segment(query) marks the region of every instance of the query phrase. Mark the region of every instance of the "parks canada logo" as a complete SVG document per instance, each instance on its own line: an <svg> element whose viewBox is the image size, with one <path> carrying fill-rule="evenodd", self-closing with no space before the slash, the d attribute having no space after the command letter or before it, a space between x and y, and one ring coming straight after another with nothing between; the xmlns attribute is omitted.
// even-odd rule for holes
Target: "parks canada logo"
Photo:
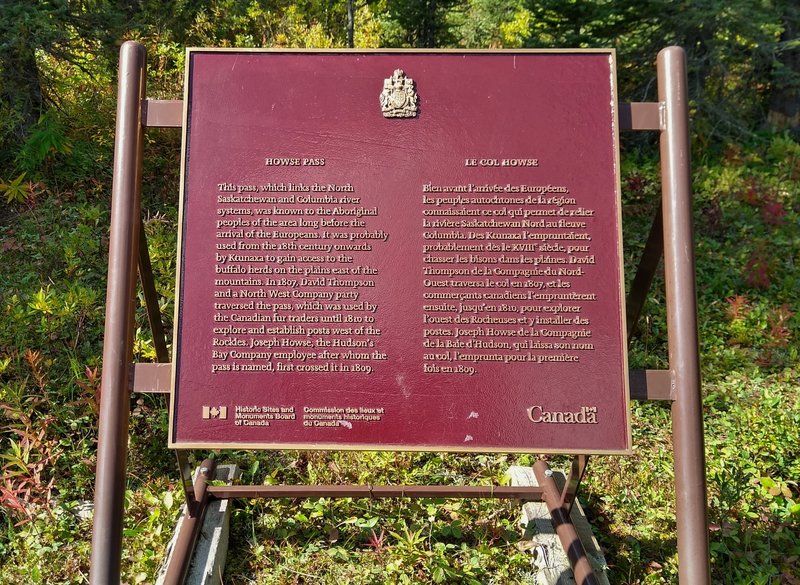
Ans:
<svg viewBox="0 0 800 585"><path fill-rule="evenodd" d="M529 420L534 423L563 424L598 424L597 417L597 408L584 406L577 411L548 411L539 405L528 407L527 412Z"/></svg>

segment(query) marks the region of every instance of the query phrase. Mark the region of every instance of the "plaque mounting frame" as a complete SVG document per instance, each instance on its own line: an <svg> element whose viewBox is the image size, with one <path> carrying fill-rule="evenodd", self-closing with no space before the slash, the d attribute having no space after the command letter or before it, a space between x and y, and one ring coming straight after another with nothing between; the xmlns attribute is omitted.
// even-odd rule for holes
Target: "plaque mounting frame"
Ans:
<svg viewBox="0 0 800 585"><path fill-rule="evenodd" d="M181 102L149 100L145 97L146 55L142 44L130 41L121 46L111 219L109 266L98 445L98 455L90 582L95 585L120 582L130 391L163 392L169 387L163 383L171 370L141 218L141 186L145 127L181 127ZM659 102L620 104L620 126L626 130L653 130L661 132L662 208L656 217L627 301L627 329L633 331L663 253L665 269L670 370L661 371L630 371L631 398L672 401L679 568L680 583L706 585L710 583L706 501L706 487L691 211L691 190L685 53L679 47L668 47L657 55ZM577 454L566 490L554 494L543 462L537 463L536 472L545 478L541 488L418 486L240 486L225 489L206 484L215 464L209 459L202 465L196 482L192 483L186 451L177 450L178 464L187 498L186 520L166 582L182 583L207 502L214 498L242 497L508 497L546 500L555 521L570 531L561 514L574 498L586 466L586 458ZM159 364L132 364L137 270L142 283ZM578 555L573 565L580 583L595 583L595 576L581 568L586 555Z"/></svg>

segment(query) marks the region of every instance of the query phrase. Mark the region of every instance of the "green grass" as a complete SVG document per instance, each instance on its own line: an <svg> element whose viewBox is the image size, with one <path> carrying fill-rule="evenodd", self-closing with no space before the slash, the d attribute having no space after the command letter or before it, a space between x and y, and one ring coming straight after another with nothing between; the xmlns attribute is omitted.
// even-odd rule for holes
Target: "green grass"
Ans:
<svg viewBox="0 0 800 585"><path fill-rule="evenodd" d="M694 174L698 296L704 400L713 583L791 584L800 582L800 383L798 321L800 285L800 144L776 135L756 146L731 146L724 154L696 161ZM108 217L108 179L58 181L47 178L14 196L0 213L0 450L3 478L0 487L0 583L86 583L91 525L83 510L93 496L97 405L105 288ZM297 500L235 501L226 583L532 583L534 569L521 541L517 504L491 500ZM643 584L678 582L669 409L660 403L633 404L633 456L592 458L581 498L606 554L612 583ZM219 458L242 466L245 483L499 484L511 464L531 465L530 456L285 451L221 453ZM182 503L173 456L167 449L164 398L134 395L132 403L123 582L151 584ZM175 263L177 138L172 134L153 134L145 174L146 223L163 315L171 320ZM656 159L627 154L623 168L626 273L631 277L659 197ZM631 367L665 368L666 362L665 302L658 277L630 351ZM87 175L74 165L108 164L108 140L91 153L76 140L72 154L60 153L60 177ZM135 359L154 359L152 343L140 305Z"/></svg>

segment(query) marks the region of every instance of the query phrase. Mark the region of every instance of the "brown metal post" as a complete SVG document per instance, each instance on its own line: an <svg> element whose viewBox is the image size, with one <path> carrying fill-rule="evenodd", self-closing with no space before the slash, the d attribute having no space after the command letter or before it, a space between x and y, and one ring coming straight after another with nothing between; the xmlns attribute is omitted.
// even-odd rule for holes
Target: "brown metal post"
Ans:
<svg viewBox="0 0 800 585"><path fill-rule="evenodd" d="M192 477L192 468L189 459L189 451L178 449L175 453L179 470L181 482L184 493L187 506L191 507L195 504L194 493L194 485Z"/></svg>
<svg viewBox="0 0 800 585"><path fill-rule="evenodd" d="M144 225L140 220L139 243L138 247L139 251L139 271L148 319L153 337L153 342L158 362L167 364L170 360L158 300L158 295L156 290L147 240Z"/></svg>
<svg viewBox="0 0 800 585"><path fill-rule="evenodd" d="M208 481L214 477L216 465L214 460L206 459L201 465L194 482L192 499L186 503L186 510L177 540L164 577L163 585L183 585L187 576L197 540L200 534L205 515L210 499L210 494L208 490Z"/></svg>
<svg viewBox="0 0 800 585"><path fill-rule="evenodd" d="M122 537L130 398L128 380L130 372L134 334L134 310L140 214L141 158L143 143L143 128L141 122L141 106L145 90L146 52L141 44L127 41L120 50L117 114L111 210L111 222L101 394L90 579L92 585L119 584L121 575Z"/></svg>
<svg viewBox="0 0 800 585"><path fill-rule="evenodd" d="M572 567L575 581L577 585L599 585L599 581L594 573L584 547L571 521L566 504L562 503L562 495L552 477L552 472L545 460L539 460L532 466L539 485L542 489L542 499L547 506L550 513L553 526Z"/></svg>
<svg viewBox="0 0 800 585"><path fill-rule="evenodd" d="M653 280L657 271L663 252L663 231L662 212L659 208L654 219L634 278L626 302L626 313L627 331L629 343L633 336Z"/></svg>
<svg viewBox="0 0 800 585"><path fill-rule="evenodd" d="M208 491L211 497L218 499L247 498L365 498L373 499L392 498L481 498L535 500L542 496L542 489L535 486L501 486L487 485L481 486L417 485L231 485L209 486Z"/></svg>
<svg viewBox="0 0 800 585"><path fill-rule="evenodd" d="M664 106L664 124L660 140L662 172L662 205L664 225L664 253L668 327L669 359L675 394L672 410L679 570L680 583L688 585L706 585L710 583L704 440L700 378L691 193L690 146L688 127L688 103L685 53L680 47L668 47L658 54L658 75L659 99Z"/></svg>
<svg viewBox="0 0 800 585"><path fill-rule="evenodd" d="M561 506L565 508L568 516L571 513L574 503L577 498L577 493L588 466L589 455L577 455L573 457L569 473L566 478L565 484L561 492Z"/></svg>

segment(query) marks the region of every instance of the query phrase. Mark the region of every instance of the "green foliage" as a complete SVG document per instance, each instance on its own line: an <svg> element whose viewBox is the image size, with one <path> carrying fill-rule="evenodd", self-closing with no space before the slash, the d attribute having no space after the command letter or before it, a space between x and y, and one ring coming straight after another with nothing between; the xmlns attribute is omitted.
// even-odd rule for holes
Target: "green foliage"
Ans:
<svg viewBox="0 0 800 585"><path fill-rule="evenodd" d="M10 203L15 202L20 203L25 201L28 195L28 191L23 181L26 173L23 172L15 179L5 182L0 182L0 192L6 196L6 203Z"/></svg>
<svg viewBox="0 0 800 585"><path fill-rule="evenodd" d="M56 112L51 109L44 113L32 129L18 155L17 164L26 172L32 174L36 172L42 164L56 154L68 155L73 151L69 140L65 134L65 129L58 119Z"/></svg>
<svg viewBox="0 0 800 585"><path fill-rule="evenodd" d="M387 0L386 4L387 36L387 44L391 46L428 48L450 46L456 41L451 25L448 21L449 12L451 8L458 8L458 0Z"/></svg>
<svg viewBox="0 0 800 585"><path fill-rule="evenodd" d="M796 530L800 516L796 478L800 470L797 460L785 447L800 448L800 398L790 382L760 378L729 378L720 382L706 400L707 405L727 415L708 420L708 447L715 463L710 469L710 513L713 557L718 573L733 576L738 583L752 577L753 582L769 583L792 574L795 569L793 565L800 550L800 539ZM750 445L744 450L735 447L741 444ZM776 430L781 444L775 444Z"/></svg>
<svg viewBox="0 0 800 585"><path fill-rule="evenodd" d="M227 573L232 582L239 583L255 576L259 583L282 583L300 576L314 576L322 582L370 583L379 582L404 583L506 583L529 582L531 571L529 558L514 545L519 539L515 505L493 505L489 514L485 502L454 500L377 500L320 499L292 501L254 502L235 512L233 545L247 552L231 559ZM264 483L304 482L327 483L473 483L498 482L510 460L506 455L472 457L443 454L339 453L308 453L284 452L270 457L258 457L270 471ZM241 481L259 483L261 465L255 462ZM279 543L287 543L280 547L280 560L275 554Z"/></svg>
<svg viewBox="0 0 800 585"><path fill-rule="evenodd" d="M690 95L695 116L694 135L705 148L729 137L748 134L763 125L773 88L776 71L789 69L778 57L782 31L798 22L798 14L783 2L704 0L690 2L677 0L632 0L579 2L546 0L529 4L535 26L526 46L547 47L586 47L607 46L617 48L621 94L634 101L655 101L656 86L653 65L657 52L668 45L682 46L687 52Z"/></svg>
<svg viewBox="0 0 800 585"><path fill-rule="evenodd" d="M450 19L460 44L465 47L515 48L524 46L531 35L534 17L531 11L526 8L522 0L510 2L499 2L491 0L475 0L464 7L452 13Z"/></svg>

